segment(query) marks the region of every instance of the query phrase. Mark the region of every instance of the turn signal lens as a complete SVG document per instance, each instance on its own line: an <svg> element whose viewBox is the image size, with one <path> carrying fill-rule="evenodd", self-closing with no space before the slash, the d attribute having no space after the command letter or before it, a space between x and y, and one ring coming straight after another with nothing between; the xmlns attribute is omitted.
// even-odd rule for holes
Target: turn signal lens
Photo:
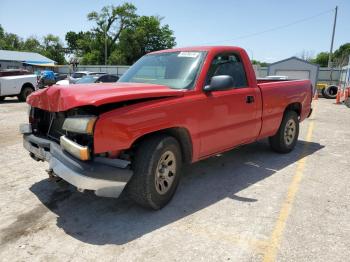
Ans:
<svg viewBox="0 0 350 262"><path fill-rule="evenodd" d="M88 147L86 146L82 146L69 139L65 136L61 136L60 139L60 144L62 148L63 149L72 155L81 160L89 160L90 158L90 152Z"/></svg>

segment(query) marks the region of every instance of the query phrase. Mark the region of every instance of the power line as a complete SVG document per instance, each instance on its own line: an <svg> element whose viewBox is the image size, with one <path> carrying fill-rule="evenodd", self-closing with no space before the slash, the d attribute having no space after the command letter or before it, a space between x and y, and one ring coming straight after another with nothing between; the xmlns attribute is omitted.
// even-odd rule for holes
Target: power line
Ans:
<svg viewBox="0 0 350 262"><path fill-rule="evenodd" d="M206 43L201 44L203 45L207 45L224 42L229 42L243 39L252 37L266 33L278 30L295 25L296 24L302 23L306 21L308 21L325 14L333 11L333 9L328 9L330 10L324 11L322 12L309 17L298 20L295 21L281 26L279 26L265 30L249 34L237 37L237 38L223 40L215 41L217 42Z"/></svg>

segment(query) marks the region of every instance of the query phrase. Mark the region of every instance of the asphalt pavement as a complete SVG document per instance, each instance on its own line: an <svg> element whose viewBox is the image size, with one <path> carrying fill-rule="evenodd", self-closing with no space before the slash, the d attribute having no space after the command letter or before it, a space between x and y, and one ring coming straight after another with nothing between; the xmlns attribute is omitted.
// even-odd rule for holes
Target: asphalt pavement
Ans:
<svg viewBox="0 0 350 262"><path fill-rule="evenodd" d="M47 164L33 161L23 147L17 125L27 121L27 105L11 98L0 104L0 207L0 261L350 261L350 109L342 105L335 105L333 100L320 99L314 102L314 114L301 124L299 141L295 150L289 154L281 155L271 151L266 140L260 141L194 164L186 168L174 199L163 209L155 212L139 207L123 196L118 199L100 198L91 193L81 193L72 188L62 188L50 181L45 171Z"/></svg>

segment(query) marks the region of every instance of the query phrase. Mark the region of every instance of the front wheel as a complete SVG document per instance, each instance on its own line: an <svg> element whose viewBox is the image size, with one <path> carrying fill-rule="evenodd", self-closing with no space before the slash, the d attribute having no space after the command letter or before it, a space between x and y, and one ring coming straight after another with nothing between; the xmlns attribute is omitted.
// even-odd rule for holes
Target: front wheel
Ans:
<svg viewBox="0 0 350 262"><path fill-rule="evenodd" d="M158 135L147 139L140 143L136 150L134 160L132 165L134 174L127 186L126 191L128 196L137 203L144 207L151 208L156 210L161 208L169 202L173 196L179 183L182 160L181 152L179 144L176 139L170 136L162 135Z"/></svg>
<svg viewBox="0 0 350 262"><path fill-rule="evenodd" d="M284 115L280 126L277 132L274 136L270 137L269 136L269 141L271 148L275 151L279 153L287 153L291 152L294 148L297 142L299 133L299 121L297 113L294 111L287 111Z"/></svg>
<svg viewBox="0 0 350 262"><path fill-rule="evenodd" d="M33 88L29 87L24 87L21 92L18 96L18 100L21 102L26 102L27 97L33 92L34 92Z"/></svg>

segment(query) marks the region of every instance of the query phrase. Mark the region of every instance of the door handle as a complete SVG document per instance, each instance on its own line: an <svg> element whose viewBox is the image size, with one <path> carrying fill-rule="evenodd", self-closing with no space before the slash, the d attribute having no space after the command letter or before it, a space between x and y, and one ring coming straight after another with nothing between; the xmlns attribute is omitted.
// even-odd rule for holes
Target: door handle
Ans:
<svg viewBox="0 0 350 262"><path fill-rule="evenodd" d="M249 95L249 96L246 97L246 103L253 103L255 101L254 96Z"/></svg>

